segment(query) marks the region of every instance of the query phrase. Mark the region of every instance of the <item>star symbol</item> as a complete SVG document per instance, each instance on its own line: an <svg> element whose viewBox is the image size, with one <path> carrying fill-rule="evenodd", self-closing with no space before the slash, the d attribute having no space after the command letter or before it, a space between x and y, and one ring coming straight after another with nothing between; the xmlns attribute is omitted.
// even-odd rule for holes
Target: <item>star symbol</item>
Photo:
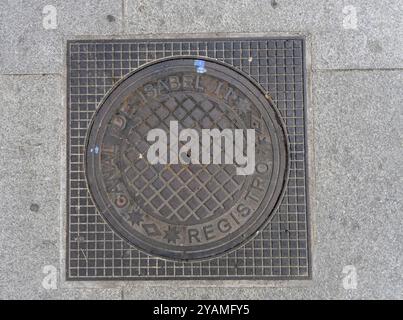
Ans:
<svg viewBox="0 0 403 320"><path fill-rule="evenodd" d="M240 98L239 101L237 110L239 114L243 115L247 115L247 114L250 110L251 112L250 103L247 99Z"/></svg>
<svg viewBox="0 0 403 320"><path fill-rule="evenodd" d="M164 231L165 233L164 239L167 239L168 243L173 242L176 244L176 240L180 238L179 235L178 237L179 231L175 228L177 227L173 227L169 226L168 230Z"/></svg>
<svg viewBox="0 0 403 320"><path fill-rule="evenodd" d="M129 215L128 221L131 222L132 225L136 224L139 225L143 220L143 215L141 213L134 211L132 211Z"/></svg>

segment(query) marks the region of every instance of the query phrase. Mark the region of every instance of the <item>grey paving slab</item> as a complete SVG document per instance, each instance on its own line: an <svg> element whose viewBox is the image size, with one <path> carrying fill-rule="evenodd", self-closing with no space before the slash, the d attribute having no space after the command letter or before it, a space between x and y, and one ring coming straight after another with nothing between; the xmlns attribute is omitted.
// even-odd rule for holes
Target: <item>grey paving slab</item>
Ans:
<svg viewBox="0 0 403 320"><path fill-rule="evenodd" d="M349 72L323 71L314 73L313 104L315 129L313 134L315 147L315 169L313 173L316 179L313 218L314 233L313 238L313 280L309 283L301 284L289 282L278 287L272 282L255 284L251 283L229 282L210 287L186 283L177 284L173 287L169 285L149 285L141 288L127 285L124 294L125 298L163 298L170 297L178 299L189 298L232 299L263 298L267 299L310 298L354 299L367 298L403 298L403 275L401 269L403 262L403 253L401 249L403 200L402 184L403 180L402 145L400 112L403 101L401 90L403 71L359 71ZM345 289L343 283L345 266L352 266L357 270L357 289Z"/></svg>
<svg viewBox="0 0 403 320"><path fill-rule="evenodd" d="M272 34L302 33L310 36L312 40L313 67L319 69L378 68L401 68L403 64L401 52L403 48L403 24L401 15L403 4L400 0L390 0L379 3L362 0L348 1L337 0L332 2L308 0L298 1L289 0L269 1L250 0L220 1L156 1L122 1L104 0L100 1L54 0L51 4L45 0L28 1L24 0L12 0L0 2L0 16L1 20L0 37L3 45L0 51L0 74L62 73L64 69L65 40L69 38L114 37L140 37L152 35L170 34L175 37L197 33L263 33ZM48 5L52 5L57 11L57 25L55 29L44 29L43 20L48 21L49 12L43 9Z"/></svg>
<svg viewBox="0 0 403 320"><path fill-rule="evenodd" d="M277 298L403 298L403 253L401 249L403 200L403 164L401 159L403 138L402 105L402 71L317 71L321 69L356 69L402 68L402 1L391 0L380 3L361 0L343 1L265 1L158 1L52 1L57 10L58 28L48 30L43 28L44 7L49 1L16 1L0 1L0 74L21 74L0 77L0 244L0 298L60 298L87 299L91 298L120 299L122 284L114 284L114 288L105 288L105 284L92 283L91 288L78 288L82 284L74 283L68 285L61 280L61 250L64 234L62 228L65 163L63 159L64 137L64 76L25 75L32 73L64 73L64 41L70 37L102 38L123 35L131 37L149 34L155 37L168 33L174 37L188 33L308 33L312 42L313 84L312 112L308 114L314 118L314 130L309 134L315 147L312 175L315 179L312 216L313 220L313 281L306 283L222 283L170 282L124 283L124 298L218 298L222 299ZM357 269L357 289L347 290L343 286L343 268L350 265ZM57 290L43 288L44 266L55 266L57 273ZM347 29L342 25L346 15L342 9L352 4L357 10L357 29Z"/></svg>
<svg viewBox="0 0 403 320"><path fill-rule="evenodd" d="M213 0L199 1L172 0L164 1L153 0L151 1L128 1L127 12L127 32L132 33L193 33L216 32L227 33L238 32L301 31L313 28L315 24L315 16L325 14L324 5L320 2L305 0L299 2L291 1L276 1L275 9L270 1L263 1L253 0L243 1L239 0L231 1L227 0L218 2ZM329 28L331 23L329 20L324 20L322 26Z"/></svg>
<svg viewBox="0 0 403 320"><path fill-rule="evenodd" d="M96 35L100 37L120 33L122 26L122 14L121 1L105 0L92 0L88 1L70 0L65 1L59 0L37 0L33 1L23 0L1 0L0 5L0 38L2 45L0 51L0 74L61 73L64 69L66 39L77 35L86 36ZM48 9L49 4L56 9L56 24L55 29L49 27L53 27L50 18L53 9Z"/></svg>
<svg viewBox="0 0 403 320"><path fill-rule="evenodd" d="M156 0L150 1L129 1L127 3L127 32L135 34L147 33L156 34L170 33L174 38L176 33L299 33L311 35L313 44L313 63L315 69L377 68L395 68L403 66L403 58L401 54L403 47L403 24L401 14L403 10L403 3L398 0L391 0L380 3L362 0L346 1L339 0L330 2L309 0L297 1L290 0L264 1L255 0L247 1L242 0L220 1L207 0L202 2L196 1L175 0L163 1Z"/></svg>
<svg viewBox="0 0 403 320"><path fill-rule="evenodd" d="M366 69L393 68L403 68L403 57L401 53L403 48L403 2L398 0L390 0L379 2L374 2L362 0L348 1L339 0L330 2L326 1L324 8L326 14L315 16L316 24L314 28L310 30L313 40L313 67L319 69L347 69L362 68ZM323 24L322 19L329 19L332 27L326 28Z"/></svg>
<svg viewBox="0 0 403 320"><path fill-rule="evenodd" d="M64 109L62 101L61 86L62 82L59 76L0 76L1 93L0 98L1 113L0 136L0 244L0 298L18 299L57 298L120 298L120 289L101 289L97 290L65 289L61 279L60 260L61 232L60 183L63 168L60 164L63 132ZM42 284L49 271L46 267L56 271L56 289L46 289Z"/></svg>
<svg viewBox="0 0 403 320"><path fill-rule="evenodd" d="M319 73L314 79L316 155L317 231L317 250L320 258L318 265L324 262L323 269L327 270L331 268L329 263L334 260L346 265L355 265L359 276L358 289L362 296L383 297L402 297L403 276L401 269L403 258L401 243L403 232L401 215L403 211L403 183L402 141L399 137L401 126L400 112L403 101L401 89L403 82L403 72L379 71L365 72L352 72Z"/></svg>

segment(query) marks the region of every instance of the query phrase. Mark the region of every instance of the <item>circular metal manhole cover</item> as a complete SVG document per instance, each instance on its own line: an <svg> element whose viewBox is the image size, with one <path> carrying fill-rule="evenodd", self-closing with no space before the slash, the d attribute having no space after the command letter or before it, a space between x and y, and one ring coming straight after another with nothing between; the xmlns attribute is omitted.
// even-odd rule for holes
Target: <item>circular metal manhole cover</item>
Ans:
<svg viewBox="0 0 403 320"><path fill-rule="evenodd" d="M229 251L244 243L268 222L270 216L280 201L288 175L288 148L285 130L278 113L257 84L233 68L212 60L199 60L189 57L180 57L155 62L137 70L118 83L104 98L93 119L87 138L85 168L88 185L93 199L100 212L115 232L135 246L147 253L175 260L194 260L211 258ZM189 148L191 139L195 143Z"/></svg>

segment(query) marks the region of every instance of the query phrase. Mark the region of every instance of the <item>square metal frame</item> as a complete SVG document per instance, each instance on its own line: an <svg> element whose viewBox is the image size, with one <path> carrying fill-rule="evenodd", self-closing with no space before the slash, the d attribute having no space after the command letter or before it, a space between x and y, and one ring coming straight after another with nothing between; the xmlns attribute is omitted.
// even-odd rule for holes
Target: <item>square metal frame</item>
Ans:
<svg viewBox="0 0 403 320"><path fill-rule="evenodd" d="M303 280L311 278L311 267L309 209L307 127L307 89L305 49L305 39L301 37L254 37L248 38L173 39L73 40L67 42L67 205L66 280L232 280ZM204 262L174 262L147 255L134 248L110 229L96 209L89 194L84 175L84 144L89 122L99 102L110 88L123 76L147 62L175 55L185 55L206 56L224 61L252 76L273 98L286 124L290 145L291 166L289 183L282 202L269 223L259 235L237 250Z"/></svg>

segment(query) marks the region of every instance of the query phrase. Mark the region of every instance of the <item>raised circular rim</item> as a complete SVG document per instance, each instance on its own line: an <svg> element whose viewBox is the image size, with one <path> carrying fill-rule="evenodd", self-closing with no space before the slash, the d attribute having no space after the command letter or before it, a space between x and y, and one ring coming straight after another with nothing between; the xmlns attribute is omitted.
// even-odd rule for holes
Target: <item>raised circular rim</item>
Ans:
<svg viewBox="0 0 403 320"><path fill-rule="evenodd" d="M89 193L94 204L103 218L112 230L134 247L148 255L157 256L164 259L182 262L191 261L200 261L213 259L233 251L241 247L254 238L257 233L263 229L269 223L280 204L285 192L289 176L290 161L289 152L289 142L286 127L281 115L267 91L264 90L257 81L242 71L235 68L231 65L221 61L207 57L195 56L173 56L152 61L143 65L127 74L114 84L108 91L99 103L96 110L93 115L87 130L86 134L84 156L84 171ZM263 98L271 107L277 123L282 130L284 139L282 139L285 147L284 177L282 180L280 191L270 213L264 215L263 211L266 210L271 200L266 203L259 217L252 222L246 224L250 226L244 231L248 231L247 236L243 235L238 237L243 239L237 243L233 243L236 238L213 247L208 250L202 250L199 252L204 252L217 251L217 248L225 248L219 252L215 252L198 257L184 258L187 252L182 250L173 256L170 250L171 256L164 254L164 248L159 249L146 244L143 246L137 242L135 243L126 236L127 230L109 221L104 209L101 208L96 196L89 182L94 180L89 175L88 165L89 161L87 153L88 153L92 130L98 115L104 104L123 82L137 73L152 66L172 60L176 61L185 60L203 60L226 68L242 77L239 82L249 82L253 88L258 90L262 95L261 97L255 96L259 100ZM265 217L261 223L257 224L257 221L261 220ZM191 251L193 254L200 251ZM140 239L142 245L144 241ZM135 237L137 241L140 238ZM266 114L270 117L269 112Z"/></svg>

